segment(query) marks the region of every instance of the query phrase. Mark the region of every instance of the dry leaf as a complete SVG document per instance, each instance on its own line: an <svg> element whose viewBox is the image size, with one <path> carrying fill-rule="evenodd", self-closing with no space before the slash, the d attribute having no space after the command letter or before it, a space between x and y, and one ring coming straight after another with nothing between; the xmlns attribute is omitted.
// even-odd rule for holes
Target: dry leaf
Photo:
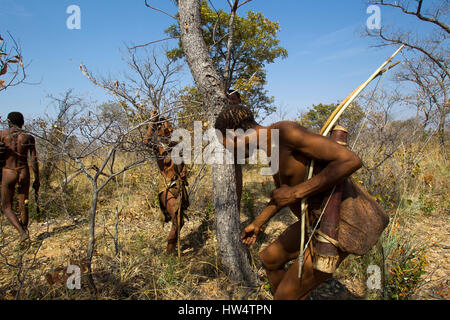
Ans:
<svg viewBox="0 0 450 320"><path fill-rule="evenodd" d="M49 273L48 272L45 276L46 279L49 284L52 285L54 284L53 278L51 274Z"/></svg>
<svg viewBox="0 0 450 320"><path fill-rule="evenodd" d="M13 290L9 290L5 295L5 300L11 300L15 299L15 297L17 293L17 291Z"/></svg>
<svg viewBox="0 0 450 320"><path fill-rule="evenodd" d="M51 285L62 285L63 283L63 282L58 272L54 271L55 272L48 273L46 274L46 278L47 282Z"/></svg>
<svg viewBox="0 0 450 320"><path fill-rule="evenodd" d="M5 85L5 81L4 80L0 80L0 88L4 87Z"/></svg>

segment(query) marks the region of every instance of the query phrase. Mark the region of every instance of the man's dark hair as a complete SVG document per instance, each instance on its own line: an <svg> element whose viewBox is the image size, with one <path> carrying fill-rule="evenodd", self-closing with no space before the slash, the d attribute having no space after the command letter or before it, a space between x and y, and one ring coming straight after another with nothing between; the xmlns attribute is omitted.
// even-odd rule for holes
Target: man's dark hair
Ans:
<svg viewBox="0 0 450 320"><path fill-rule="evenodd" d="M23 115L19 112L12 112L8 114L7 118L10 122L12 124L20 128L22 127L24 123L24 119Z"/></svg>
<svg viewBox="0 0 450 320"><path fill-rule="evenodd" d="M254 118L252 111L248 108L244 106L238 105L231 105L224 108L217 118L215 124L215 128L222 132L222 134L225 134L227 129L231 129L233 130L240 129L247 130L254 127L256 125L258 125Z"/></svg>

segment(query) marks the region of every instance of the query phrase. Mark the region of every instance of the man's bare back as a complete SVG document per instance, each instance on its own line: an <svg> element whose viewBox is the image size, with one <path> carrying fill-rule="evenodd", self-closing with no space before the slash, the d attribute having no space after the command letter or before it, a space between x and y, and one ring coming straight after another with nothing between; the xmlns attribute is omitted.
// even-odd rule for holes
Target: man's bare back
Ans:
<svg viewBox="0 0 450 320"><path fill-rule="evenodd" d="M28 162L30 159L35 176L33 187L36 191L39 189L39 174L36 149L34 137L24 132L21 128L23 124L23 116L19 113L10 113L8 117L10 128L5 130L0 131L0 142L3 146L5 161L2 170L1 192L2 210L12 225L19 231L22 240L27 237L28 215L28 201L30 182L30 172ZM18 200L20 215L20 221L12 209L14 195L16 188L18 193Z"/></svg>

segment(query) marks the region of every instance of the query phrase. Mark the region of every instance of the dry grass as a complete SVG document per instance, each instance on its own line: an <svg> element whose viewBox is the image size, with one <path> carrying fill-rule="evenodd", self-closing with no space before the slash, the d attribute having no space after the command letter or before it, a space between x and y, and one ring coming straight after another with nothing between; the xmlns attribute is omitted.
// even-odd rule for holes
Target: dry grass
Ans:
<svg viewBox="0 0 450 320"><path fill-rule="evenodd" d="M32 242L28 250L17 246L17 234L2 215L0 246L0 299L15 299L22 275L25 275L18 299L167 299L182 300L209 299L241 299L246 289L239 284L232 283L225 275L217 253L213 212L210 200L210 185L207 178L202 180L188 213L189 218L182 231L182 259L165 255L166 239L170 226L160 224L156 194L158 173L155 166L147 164L127 172L115 180L101 193L96 222L96 248L93 263L94 278L98 291L95 297L89 290L83 273L82 290L68 290L65 284L67 277L65 273L68 264L78 264L84 272L83 262L85 256L88 236L87 220L89 204L89 184L82 175L76 178L62 196L55 187L42 197L42 205L49 218L33 219L30 228ZM399 175L392 175L393 168L384 167L382 172L377 175L386 179L377 183L394 183L398 196L391 199L380 200L390 213L391 222L383 237L388 270L403 258L393 254L400 245L411 250L427 249L425 256L428 262L419 287L415 288L412 297L424 299L449 299L449 294L442 285L450 278L448 251L448 239L449 195L448 191L449 171L435 146L430 145L412 172L399 179ZM261 176L256 167L245 166L241 221L243 226L258 214L267 201L273 186L272 178ZM348 257L333 277L355 297L364 298L375 298L365 287L367 265L380 263L380 255L376 248L364 257ZM265 286L251 299L271 299L266 278L256 254L275 239L295 218L289 210L285 210L271 221L257 245L250 250L254 267ZM118 251L116 252L116 225L118 229ZM401 155L394 160L399 164L402 160ZM191 177L195 177L198 168L194 168ZM117 222L116 209L120 214ZM364 179L364 172L358 178Z"/></svg>

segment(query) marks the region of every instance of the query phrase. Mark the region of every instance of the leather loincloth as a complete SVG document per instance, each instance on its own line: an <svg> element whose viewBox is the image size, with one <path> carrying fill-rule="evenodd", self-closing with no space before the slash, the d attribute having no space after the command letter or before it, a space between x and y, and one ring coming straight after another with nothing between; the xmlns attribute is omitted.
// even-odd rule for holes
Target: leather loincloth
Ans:
<svg viewBox="0 0 450 320"><path fill-rule="evenodd" d="M161 200L161 194L167 191L171 193L175 199L175 212L179 212L181 207L181 213L185 216L184 211L188 209L189 205L189 198L185 184L183 180L179 178L171 181L166 182L166 178L161 177L158 187L158 197L160 209L160 219L162 223L165 223L171 221L171 217L169 213L164 205Z"/></svg>

